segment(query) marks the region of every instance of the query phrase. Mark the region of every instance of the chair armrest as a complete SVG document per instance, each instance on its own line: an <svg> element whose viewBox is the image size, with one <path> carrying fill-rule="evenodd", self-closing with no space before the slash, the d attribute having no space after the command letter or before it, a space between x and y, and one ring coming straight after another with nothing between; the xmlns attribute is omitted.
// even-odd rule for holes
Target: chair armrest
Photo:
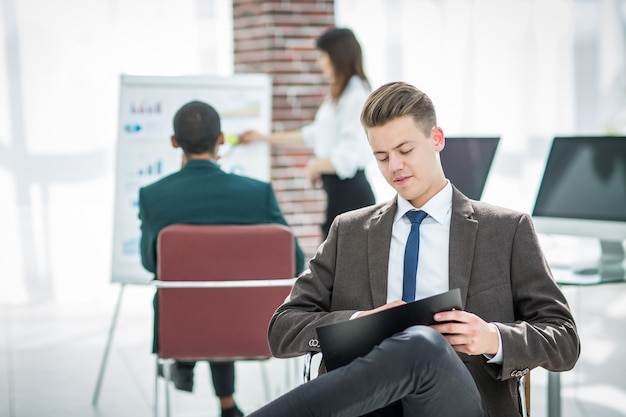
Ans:
<svg viewBox="0 0 626 417"><path fill-rule="evenodd" d="M303 379L304 383L309 382L311 378L311 368L312 362L314 355L321 352L313 351L307 351L305 357L303 373Z"/></svg>
<svg viewBox="0 0 626 417"><path fill-rule="evenodd" d="M298 278L290 278L288 279L277 279L255 280L214 281L168 281L152 280L150 285L154 285L157 288L233 288L256 287L291 287Z"/></svg>
<svg viewBox="0 0 626 417"><path fill-rule="evenodd" d="M530 416L530 372L524 376L520 377L518 381L518 393L520 401L520 406L523 417L527 417Z"/></svg>

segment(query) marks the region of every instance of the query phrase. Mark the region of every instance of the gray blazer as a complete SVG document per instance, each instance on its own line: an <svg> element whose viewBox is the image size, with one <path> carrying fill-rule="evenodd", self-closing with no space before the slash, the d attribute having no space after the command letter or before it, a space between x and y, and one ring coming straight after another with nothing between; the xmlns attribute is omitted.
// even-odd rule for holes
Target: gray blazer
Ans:
<svg viewBox="0 0 626 417"><path fill-rule="evenodd" d="M475 380L491 416L519 416L517 379L539 365L554 372L572 369L579 355L580 345L574 321L564 296L554 281L542 252L529 215L471 200L454 187L453 194L449 252L449 288L460 288L465 309L498 326L502 339L503 365L489 365L483 355L471 356L459 353ZM294 357L311 350L318 350L315 330L317 326L349 319L355 311L372 309L386 303L388 261L393 219L398 206L395 199L389 202L349 212L337 217L332 226L327 239L310 262L310 268L300 276L285 303L278 308L270 322L269 341L272 351L276 357Z"/></svg>

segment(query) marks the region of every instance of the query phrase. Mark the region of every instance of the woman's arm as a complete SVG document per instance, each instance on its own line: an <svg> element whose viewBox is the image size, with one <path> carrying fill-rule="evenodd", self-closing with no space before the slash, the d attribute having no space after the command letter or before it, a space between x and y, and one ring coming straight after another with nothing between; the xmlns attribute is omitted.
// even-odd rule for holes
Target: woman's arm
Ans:
<svg viewBox="0 0 626 417"><path fill-rule="evenodd" d="M276 145L305 145L301 130L296 130L280 132L273 132L269 134L263 134L255 130L249 130L242 133L239 138L241 143L245 144L254 141L260 141Z"/></svg>

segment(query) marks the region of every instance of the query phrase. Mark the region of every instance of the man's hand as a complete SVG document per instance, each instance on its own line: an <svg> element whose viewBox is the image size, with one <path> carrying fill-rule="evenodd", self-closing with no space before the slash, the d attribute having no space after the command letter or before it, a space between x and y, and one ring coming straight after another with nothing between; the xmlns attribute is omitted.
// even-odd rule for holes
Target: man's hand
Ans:
<svg viewBox="0 0 626 417"><path fill-rule="evenodd" d="M376 313L381 311L400 306L400 305L407 304L403 301L401 300L397 300L392 302L391 302L374 309L363 311L357 314L354 318L358 317L362 317Z"/></svg>
<svg viewBox="0 0 626 417"><path fill-rule="evenodd" d="M451 345L455 351L472 355L478 355L482 354L493 355L497 353L499 346L498 330L494 324L486 322L476 315L471 313L459 310L454 310L435 314L434 320L443 323L430 326L443 335Z"/></svg>

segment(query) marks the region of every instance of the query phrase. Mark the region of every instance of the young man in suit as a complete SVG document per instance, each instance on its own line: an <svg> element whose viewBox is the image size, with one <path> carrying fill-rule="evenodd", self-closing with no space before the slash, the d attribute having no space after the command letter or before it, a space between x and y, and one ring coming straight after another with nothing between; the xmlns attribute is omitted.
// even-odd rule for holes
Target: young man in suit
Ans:
<svg viewBox="0 0 626 417"><path fill-rule="evenodd" d="M361 119L380 170L397 195L392 201L340 215L333 223L328 237L310 263L310 268L301 275L285 303L277 309L270 323L269 343L277 357L296 356L318 348L315 327L373 313L417 299L460 287L465 310L441 312L435 315L436 325L411 327L385 340L368 354L296 388L253 413L249 417L316 416L383 416L494 417L521 416L516 380L538 365L555 372L571 369L577 361L580 346L575 324L566 300L554 281L542 253L529 215L468 199L447 180L438 157L445 144L444 132L437 125L435 109L431 101L423 92L405 83L391 83L381 87L370 95L363 108ZM419 255L412 253L417 260L417 271L404 272L405 246L410 247L415 238L407 211L425 211L419 231ZM414 296L404 294L404 284L415 285Z"/></svg>
<svg viewBox="0 0 626 417"><path fill-rule="evenodd" d="M181 170L141 189L139 193L139 217L141 221L141 257L143 265L148 271L156 273L156 245L159 232L165 227L172 224L262 224L275 223L287 225L279 207L271 184L253 179L223 172L217 164L218 147L224 142L219 115L214 108L204 102L194 101L186 104L177 111L173 120L174 134L170 139L174 148L182 147L183 153L183 166ZM235 384L234 362L210 362L211 374L216 395L220 398L222 417L238 417L243 415L236 405L233 396ZM177 388L188 391L192 391L194 362L175 362L172 371L173 380ZM296 240L296 271L301 272L304 265L304 255ZM153 350L157 352L156 317L158 297L156 293L155 298L155 331Z"/></svg>

